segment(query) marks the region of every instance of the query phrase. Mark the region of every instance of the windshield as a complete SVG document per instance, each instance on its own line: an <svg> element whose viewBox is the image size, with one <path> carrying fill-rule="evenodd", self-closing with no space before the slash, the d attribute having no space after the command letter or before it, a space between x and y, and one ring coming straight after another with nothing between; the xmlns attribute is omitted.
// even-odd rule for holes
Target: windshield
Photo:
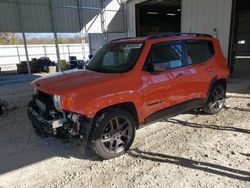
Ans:
<svg viewBox="0 0 250 188"><path fill-rule="evenodd" d="M87 69L94 71L101 72L118 73L127 72L133 68L140 54L142 47L143 43L109 43L99 50L96 54L86 66Z"/></svg>

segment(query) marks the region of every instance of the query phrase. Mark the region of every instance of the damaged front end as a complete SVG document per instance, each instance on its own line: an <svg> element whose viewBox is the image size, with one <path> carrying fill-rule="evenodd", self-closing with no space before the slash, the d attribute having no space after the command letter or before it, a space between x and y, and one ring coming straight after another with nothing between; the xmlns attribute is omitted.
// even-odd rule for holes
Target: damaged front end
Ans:
<svg viewBox="0 0 250 188"><path fill-rule="evenodd" d="M87 143L92 123L92 119L90 119L85 116L75 113L67 111L61 110L59 105L60 101L56 95L50 95L36 89L33 96L33 100L28 104L27 114L33 125L35 129L37 134L44 137L48 136L52 136L57 137L65 141L69 141L72 137L78 139L85 143Z"/></svg>

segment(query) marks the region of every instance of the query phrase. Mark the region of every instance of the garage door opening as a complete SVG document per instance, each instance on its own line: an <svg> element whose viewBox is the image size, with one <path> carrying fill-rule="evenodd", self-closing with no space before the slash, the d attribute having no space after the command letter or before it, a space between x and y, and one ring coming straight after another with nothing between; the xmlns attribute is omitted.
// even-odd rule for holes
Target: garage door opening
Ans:
<svg viewBox="0 0 250 188"><path fill-rule="evenodd" d="M233 3L232 17L231 32L231 41L229 52L229 60L230 64L231 72L232 75L238 78L248 77L249 79L250 71L250 26L249 28L250 22L250 2L247 0L234 0Z"/></svg>
<svg viewBox="0 0 250 188"><path fill-rule="evenodd" d="M151 34L166 32L180 32L181 28L181 0L150 0L152 1L147 1L136 5L136 34L138 37L147 36Z"/></svg>

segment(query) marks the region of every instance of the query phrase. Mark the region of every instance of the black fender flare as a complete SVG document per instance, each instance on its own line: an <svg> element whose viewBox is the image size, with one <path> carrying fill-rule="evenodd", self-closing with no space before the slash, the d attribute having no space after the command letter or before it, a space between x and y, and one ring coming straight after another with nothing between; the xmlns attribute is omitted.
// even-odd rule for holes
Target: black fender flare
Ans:
<svg viewBox="0 0 250 188"><path fill-rule="evenodd" d="M81 142L82 140L83 149L86 149L86 147L88 144L90 134L92 127L93 121L95 120L87 118L86 116L82 116L81 118L80 116L80 128L79 135Z"/></svg>
<svg viewBox="0 0 250 188"><path fill-rule="evenodd" d="M218 80L216 76L215 76L211 79L210 84L207 92L207 96L206 101L208 100L210 93L214 85Z"/></svg>

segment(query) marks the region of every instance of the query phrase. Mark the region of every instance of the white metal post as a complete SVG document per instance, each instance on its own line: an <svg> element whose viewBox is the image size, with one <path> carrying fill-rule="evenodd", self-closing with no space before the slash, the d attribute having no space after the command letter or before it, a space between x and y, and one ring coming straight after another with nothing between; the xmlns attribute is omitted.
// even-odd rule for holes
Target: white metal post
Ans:
<svg viewBox="0 0 250 188"><path fill-rule="evenodd" d="M28 73L31 74L31 71L29 59L27 46L25 33L23 32L22 31L23 40L25 49L26 59L27 63Z"/></svg>
<svg viewBox="0 0 250 188"><path fill-rule="evenodd" d="M47 56L46 46L43 46L44 50L44 57L48 57Z"/></svg>
<svg viewBox="0 0 250 188"><path fill-rule="evenodd" d="M127 11L126 0L123 0L122 4L123 8L123 13L124 27L124 33L125 33L127 37L129 37L128 32L128 22L127 18L128 14L127 16Z"/></svg>
<svg viewBox="0 0 250 188"><path fill-rule="evenodd" d="M56 49L57 59L58 67L59 71L61 71L60 56L60 54L58 42L57 34L58 33L54 32L54 36Z"/></svg>
<svg viewBox="0 0 250 188"><path fill-rule="evenodd" d="M82 46L82 56L84 61L87 60L86 55L85 42L85 40L83 36L83 34L81 31L82 42L81 40L82 44L81 42Z"/></svg>
<svg viewBox="0 0 250 188"><path fill-rule="evenodd" d="M27 45L26 38L24 30L23 22L23 18L22 13L20 7L20 2L19 0L15 1L17 2L17 8L18 16L20 27L20 29L22 33L23 41L25 50L27 65L28 73L31 74L31 70L29 60Z"/></svg>
<svg viewBox="0 0 250 188"><path fill-rule="evenodd" d="M78 11L79 23L79 27L81 35L82 40L81 42L82 46L82 50L83 60L86 60L86 55L85 44L85 40L82 38L84 38L83 35L83 25L82 10L82 5L81 1L82 2L81 0L77 0Z"/></svg>
<svg viewBox="0 0 250 188"><path fill-rule="evenodd" d="M19 62L20 63L21 63L19 50L18 46L16 46L17 54Z"/></svg>
<svg viewBox="0 0 250 188"><path fill-rule="evenodd" d="M108 41L108 30L106 20L106 8L107 4L106 0L101 0L101 6L102 8L100 16L101 16L101 23L102 31L104 34L104 43L106 44Z"/></svg>
<svg viewBox="0 0 250 188"><path fill-rule="evenodd" d="M87 34L88 39L89 43L89 55L93 55L92 41L92 40L91 36L93 35Z"/></svg>
<svg viewBox="0 0 250 188"><path fill-rule="evenodd" d="M57 63L59 71L61 71L60 57L60 53L59 48L57 35L56 20L56 18L54 8L54 0L50 0L51 10L52 25L53 29L55 43L56 51L57 59Z"/></svg>
<svg viewBox="0 0 250 188"><path fill-rule="evenodd" d="M67 45L68 54L70 57L70 49L69 45Z"/></svg>

